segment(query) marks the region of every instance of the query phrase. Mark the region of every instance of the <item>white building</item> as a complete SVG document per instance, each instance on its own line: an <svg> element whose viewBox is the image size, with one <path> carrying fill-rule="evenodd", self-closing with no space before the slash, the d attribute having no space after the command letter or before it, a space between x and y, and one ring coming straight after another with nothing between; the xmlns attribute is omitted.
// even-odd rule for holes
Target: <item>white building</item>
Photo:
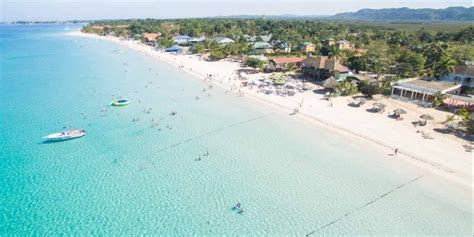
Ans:
<svg viewBox="0 0 474 237"><path fill-rule="evenodd" d="M442 77L442 80L447 81L455 82L459 83L464 86L468 86L472 88L474 87L474 65L457 65L454 72L446 76Z"/></svg>

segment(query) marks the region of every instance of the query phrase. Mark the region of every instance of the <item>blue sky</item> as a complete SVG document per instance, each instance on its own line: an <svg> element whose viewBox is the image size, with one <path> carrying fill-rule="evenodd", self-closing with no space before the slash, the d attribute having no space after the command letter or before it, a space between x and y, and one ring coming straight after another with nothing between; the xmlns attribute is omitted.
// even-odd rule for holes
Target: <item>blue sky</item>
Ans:
<svg viewBox="0 0 474 237"><path fill-rule="evenodd" d="M0 21L33 20L61 20L84 19L106 19L129 18L165 18L198 17L247 14L269 15L284 14L309 15L330 15L341 12L354 11L364 8L389 8L398 7L421 8L443 8L451 6L463 6L468 7L472 6L472 0L298 0L294 1L288 0L191 0L140 0L136 1L126 0L0 0Z"/></svg>

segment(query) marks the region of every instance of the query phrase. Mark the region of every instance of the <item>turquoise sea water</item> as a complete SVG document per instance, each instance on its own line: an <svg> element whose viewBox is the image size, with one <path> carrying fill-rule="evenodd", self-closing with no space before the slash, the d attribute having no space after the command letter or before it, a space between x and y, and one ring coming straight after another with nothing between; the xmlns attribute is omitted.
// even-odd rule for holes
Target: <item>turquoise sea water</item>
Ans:
<svg viewBox="0 0 474 237"><path fill-rule="evenodd" d="M317 235L472 235L472 195L449 183L401 162L375 147L276 111L246 98L232 96L217 88L204 92L208 85L168 65L155 62L148 57L109 42L65 35L64 26L0 26L1 73L0 86L0 235L49 235L53 234L104 235L156 234L173 236L192 235L304 235L310 233ZM41 136L62 130L63 125L86 129L87 137L66 142L41 144ZM122 108L106 107L115 96L129 97L133 104ZM244 214L238 214L230 208L238 202L242 203ZM203 156L201 161L194 160L208 151L210 156ZM176 117L168 114L173 110L178 111ZM151 126L159 120L159 127Z"/></svg>

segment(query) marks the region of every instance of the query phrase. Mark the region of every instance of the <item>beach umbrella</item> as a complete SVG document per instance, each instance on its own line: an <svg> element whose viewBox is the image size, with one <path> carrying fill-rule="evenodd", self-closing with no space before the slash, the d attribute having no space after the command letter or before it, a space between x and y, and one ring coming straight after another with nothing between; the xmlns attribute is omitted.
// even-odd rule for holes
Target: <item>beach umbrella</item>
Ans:
<svg viewBox="0 0 474 237"><path fill-rule="evenodd" d="M322 86L325 88L332 89L338 84L337 80L333 77L329 77L328 79L324 80Z"/></svg>
<svg viewBox="0 0 474 237"><path fill-rule="evenodd" d="M405 110L401 109L395 109L393 112L396 114L406 114L407 112Z"/></svg>
<svg viewBox="0 0 474 237"><path fill-rule="evenodd" d="M428 120L433 120L434 118L428 114L424 114L420 116L421 119Z"/></svg>
<svg viewBox="0 0 474 237"><path fill-rule="evenodd" d="M368 101L367 100L363 98L359 98L358 101L360 104L364 104Z"/></svg>

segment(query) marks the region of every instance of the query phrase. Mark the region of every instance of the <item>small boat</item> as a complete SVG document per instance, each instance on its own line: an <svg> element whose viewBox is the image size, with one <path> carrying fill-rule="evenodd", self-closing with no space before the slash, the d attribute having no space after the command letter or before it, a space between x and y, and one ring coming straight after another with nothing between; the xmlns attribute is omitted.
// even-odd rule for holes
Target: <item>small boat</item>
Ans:
<svg viewBox="0 0 474 237"><path fill-rule="evenodd" d="M110 105L113 106L125 106L131 103L130 100L124 99L120 99L112 101Z"/></svg>
<svg viewBox="0 0 474 237"><path fill-rule="evenodd" d="M43 137L44 141L48 142L61 141L73 139L82 137L86 135L86 134L85 130L81 130L83 129L79 130L69 130L58 133L49 134L49 135Z"/></svg>

